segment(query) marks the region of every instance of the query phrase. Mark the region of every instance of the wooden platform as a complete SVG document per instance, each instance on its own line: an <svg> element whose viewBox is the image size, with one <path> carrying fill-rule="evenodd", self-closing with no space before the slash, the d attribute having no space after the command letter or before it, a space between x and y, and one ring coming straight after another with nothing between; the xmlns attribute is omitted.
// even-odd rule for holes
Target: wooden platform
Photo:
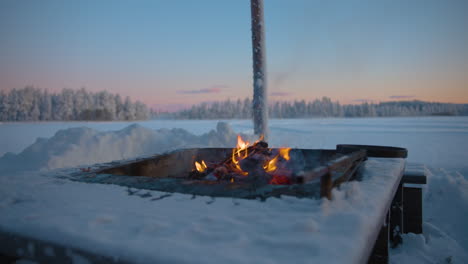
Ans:
<svg viewBox="0 0 468 264"><path fill-rule="evenodd" d="M191 261L197 263L236 263L240 259L255 259L261 262L284 262L291 259L291 251L299 262L356 263L366 263L371 253L372 249L402 178L404 167L404 159L369 159L360 173L361 182L345 185L334 201L323 199L272 198L265 201L251 200L238 201L227 198L198 197L194 199L182 194L169 195L155 191L142 191L114 185L84 183L71 181L65 172L47 176L29 175L15 175L10 178L3 178L0 192L7 197L16 197L11 203L0 206L0 251L3 255L31 259L44 263L69 263L78 258L95 263L151 263ZM332 245L339 246L339 255ZM176 245L178 254L171 253Z"/></svg>
<svg viewBox="0 0 468 264"><path fill-rule="evenodd" d="M404 233L411 233L420 234L423 232L422 228L423 218L422 191L423 185L427 183L426 171L424 165L420 164L407 164L404 173L394 197L376 242L371 256L368 263L385 264L389 262L389 247L397 247L404 242L401 236Z"/></svg>

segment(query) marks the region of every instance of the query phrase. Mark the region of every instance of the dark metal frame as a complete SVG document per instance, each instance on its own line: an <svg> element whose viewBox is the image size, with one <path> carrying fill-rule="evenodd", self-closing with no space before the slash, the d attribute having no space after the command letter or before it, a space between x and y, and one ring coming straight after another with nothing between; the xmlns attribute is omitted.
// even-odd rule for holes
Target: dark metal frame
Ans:
<svg viewBox="0 0 468 264"><path fill-rule="evenodd" d="M366 150L360 150L345 154L332 150L300 149L291 149L291 155L302 158L306 164L304 168L305 172L291 176L292 185L271 185L267 184L259 185L248 182L216 182L200 180L191 180L188 176L195 160L201 160L210 161L210 157L219 161L219 157L230 156L232 148L202 148L200 149L192 149L180 150L139 160L120 163L112 163L91 171L77 173L69 179L78 181L94 183L107 183L121 185L136 188L163 191L171 193L181 193L219 197L229 197L251 199L265 199L269 197L277 197L284 195L315 198L324 197L331 199L332 189L347 181L354 179L358 169L366 158ZM173 167L174 171L169 170L168 167Z"/></svg>
<svg viewBox="0 0 468 264"><path fill-rule="evenodd" d="M426 184L427 180L425 173L421 171L420 173L416 173L405 172L398 184L397 189L390 206L387 211L385 223L380 230L371 254L367 263L378 264L387 264L389 260L389 247L394 248L403 243L402 234L409 233L421 234L423 231L422 225L423 221L422 208L422 185ZM405 184L416 184L421 186L419 187L413 187L405 186Z"/></svg>
<svg viewBox="0 0 468 264"><path fill-rule="evenodd" d="M418 173L402 172L394 186L388 186L391 190L391 195L376 222L384 224L381 226L369 227L372 231L366 250L361 255L360 263L388 263L389 253L389 247L395 247L402 243L401 233L422 233L422 189L412 186L405 186L405 184L426 184L426 176L423 171ZM59 244L32 237L27 237L4 230L0 230L0 261L15 261L18 257L34 259L42 262L53 263L60 263L70 260L69 250L73 251L96 263L124 263L129 260L108 258L98 254L78 249L69 249ZM326 165L311 171L296 180L303 183L320 179L321 196L331 198L331 189L343 182L354 179L359 168L368 155L365 148L360 147L360 150L330 160ZM49 247L54 249L55 258L42 254L43 250L35 250L41 254L32 256L26 250L22 256L17 255L16 248L24 248L32 242L37 248ZM337 152L330 150L324 150L324 156L329 156ZM372 157L376 153L369 155ZM387 153L387 157L392 155Z"/></svg>

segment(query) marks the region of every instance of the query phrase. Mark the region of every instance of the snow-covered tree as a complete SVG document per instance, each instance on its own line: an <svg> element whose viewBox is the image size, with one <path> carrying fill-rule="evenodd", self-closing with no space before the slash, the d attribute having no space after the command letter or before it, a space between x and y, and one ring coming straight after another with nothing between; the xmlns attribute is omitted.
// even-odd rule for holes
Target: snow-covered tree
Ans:
<svg viewBox="0 0 468 264"><path fill-rule="evenodd" d="M124 120L149 119L149 111L146 105L140 102L132 102L129 97L123 103L120 96L105 92L93 93L87 91L83 88L79 90L64 89L59 93L49 93L48 91L32 87L26 87L22 89L14 89L8 92L0 91L0 121L36 121L61 120L65 121L70 120Z"/></svg>
<svg viewBox="0 0 468 264"><path fill-rule="evenodd" d="M410 116L433 115L468 115L468 105L441 103L434 103L418 101L385 102L377 104L372 104L367 102L357 105L342 105L338 102L333 102L329 97L325 97L307 102L305 100L297 101L277 101L272 103L269 108L269 116L272 118L300 118L323 117L365 117ZM252 106L250 98L234 101L228 100L221 102L203 103L193 106L189 109L178 112L168 116L183 119L214 119L237 118L251 118Z"/></svg>

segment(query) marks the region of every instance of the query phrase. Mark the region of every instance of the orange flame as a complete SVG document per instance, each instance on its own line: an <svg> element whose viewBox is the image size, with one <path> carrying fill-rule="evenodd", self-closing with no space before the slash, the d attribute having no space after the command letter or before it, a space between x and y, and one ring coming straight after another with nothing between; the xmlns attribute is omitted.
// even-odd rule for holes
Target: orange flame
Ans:
<svg viewBox="0 0 468 264"><path fill-rule="evenodd" d="M240 135L238 135L237 140L237 147L233 150L231 159L234 166L234 170L238 173L242 175L247 176L249 172L244 172L240 166L239 161L248 157L248 148L251 144L247 141L244 141Z"/></svg>
<svg viewBox="0 0 468 264"><path fill-rule="evenodd" d="M291 160L290 159L289 153L291 149L292 148L280 148L279 151L279 153L282 157L284 159L287 161Z"/></svg>
<svg viewBox="0 0 468 264"><path fill-rule="evenodd" d="M233 169L238 173L242 175L247 176L248 174L248 172L244 172L240 166L239 161L246 157L247 155L245 157L241 157L240 155L240 151L236 151L234 148L232 156L232 162L234 166L234 168ZM246 150L245 152L247 152Z"/></svg>
<svg viewBox="0 0 468 264"><path fill-rule="evenodd" d="M278 169L277 163L280 156L287 161L291 160L290 159L289 153L291 149L292 148L282 148L280 149L279 150L279 154L274 157L274 158L265 163L265 164L263 167L266 172L272 172Z"/></svg>
<svg viewBox="0 0 468 264"><path fill-rule="evenodd" d="M197 170L197 171L202 172L204 172L207 168L207 166L203 160L202 159L201 163L200 163L196 161L195 162L195 166Z"/></svg>
<svg viewBox="0 0 468 264"><path fill-rule="evenodd" d="M263 167L266 172L271 172L276 170L277 168L277 164L276 166L278 159L279 155L276 156L265 164L264 167Z"/></svg>
<svg viewBox="0 0 468 264"><path fill-rule="evenodd" d="M244 141L240 135L238 135L237 138L237 149L243 150L241 149L245 149L251 144L247 141Z"/></svg>
<svg viewBox="0 0 468 264"><path fill-rule="evenodd" d="M279 148L277 153L274 157L270 159L270 154L275 151L271 149L267 154L257 150L256 145L259 142L265 140L263 135L253 144L247 141L244 141L240 135L237 136L237 146L232 151L231 162L224 163L224 168L239 175L247 176L250 173L243 171L240 165L241 160L248 158L249 154L257 153L269 159L264 162L263 167L264 171L270 175L271 175L270 184L276 184L280 185L291 184L291 181L288 176L290 171L284 166L284 161L288 161L291 159L290 154L291 148ZM195 161L195 167L198 172L203 172L207 170L207 165L203 160L200 162ZM230 179L230 183L234 183L235 179L231 177ZM252 145L253 147L249 149Z"/></svg>

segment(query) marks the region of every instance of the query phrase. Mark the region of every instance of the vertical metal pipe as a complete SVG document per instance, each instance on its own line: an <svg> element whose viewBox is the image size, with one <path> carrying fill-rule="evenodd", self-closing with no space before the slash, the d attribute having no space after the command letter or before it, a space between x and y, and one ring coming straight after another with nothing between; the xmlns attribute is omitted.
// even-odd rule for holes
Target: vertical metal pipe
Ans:
<svg viewBox="0 0 468 264"><path fill-rule="evenodd" d="M254 89L253 98L253 111L254 133L257 135L264 135L267 139L268 125L268 111L267 88L266 65L265 38L265 34L264 30L265 28L263 10L263 0L251 0L251 12L252 34L253 67L253 85Z"/></svg>

